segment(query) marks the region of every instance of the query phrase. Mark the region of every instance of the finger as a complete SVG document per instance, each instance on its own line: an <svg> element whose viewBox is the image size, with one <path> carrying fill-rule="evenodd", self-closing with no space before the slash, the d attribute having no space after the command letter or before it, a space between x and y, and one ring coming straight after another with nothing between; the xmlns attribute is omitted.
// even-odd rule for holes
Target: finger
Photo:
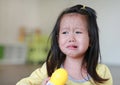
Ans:
<svg viewBox="0 0 120 85"><path fill-rule="evenodd" d="M50 77L49 77L45 79L44 80L42 83L42 85L46 85L47 83L50 79Z"/></svg>

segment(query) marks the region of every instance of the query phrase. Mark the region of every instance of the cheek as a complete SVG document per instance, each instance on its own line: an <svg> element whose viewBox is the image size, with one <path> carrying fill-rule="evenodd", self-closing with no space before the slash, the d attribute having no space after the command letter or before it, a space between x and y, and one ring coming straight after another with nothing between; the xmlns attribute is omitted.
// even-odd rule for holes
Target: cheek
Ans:
<svg viewBox="0 0 120 85"><path fill-rule="evenodd" d="M63 51L64 50L66 46L65 47L66 43L66 39L64 38L59 38L58 42L59 44L59 48Z"/></svg>
<svg viewBox="0 0 120 85"><path fill-rule="evenodd" d="M89 45L89 38L87 37L85 37L84 40L83 40L86 45Z"/></svg>
<svg viewBox="0 0 120 85"><path fill-rule="evenodd" d="M59 41L59 45L60 47L64 45L65 43L65 39L61 39L60 37Z"/></svg>
<svg viewBox="0 0 120 85"><path fill-rule="evenodd" d="M59 40L59 44L64 44L66 40L66 37L59 37L59 38L58 42Z"/></svg>
<svg viewBox="0 0 120 85"><path fill-rule="evenodd" d="M81 37L83 38L79 39L79 44L81 44L80 48L81 47L82 47L86 49L89 47L89 37L85 36L86 37Z"/></svg>

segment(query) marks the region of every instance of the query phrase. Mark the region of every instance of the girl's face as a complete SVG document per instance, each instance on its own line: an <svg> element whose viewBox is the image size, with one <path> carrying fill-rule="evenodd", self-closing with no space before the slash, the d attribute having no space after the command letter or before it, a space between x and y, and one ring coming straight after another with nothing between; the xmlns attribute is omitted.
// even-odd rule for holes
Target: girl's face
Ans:
<svg viewBox="0 0 120 85"><path fill-rule="evenodd" d="M84 56L89 46L89 42L88 29L87 31L88 27L86 16L78 14L72 13L70 14L65 14L62 19L60 25L59 38L58 40L59 46L62 52L67 56L75 58Z"/></svg>

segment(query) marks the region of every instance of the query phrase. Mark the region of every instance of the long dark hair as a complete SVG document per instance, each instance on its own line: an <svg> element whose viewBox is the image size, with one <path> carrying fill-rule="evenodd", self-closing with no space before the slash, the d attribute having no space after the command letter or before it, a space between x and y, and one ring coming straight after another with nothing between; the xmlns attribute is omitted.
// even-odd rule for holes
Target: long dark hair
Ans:
<svg viewBox="0 0 120 85"><path fill-rule="evenodd" d="M81 14L87 16L86 18L88 22L88 32L90 40L90 45L87 51L83 60L83 61L82 65L86 65L86 67L88 74L92 77L95 82L103 83L103 82L107 80L102 78L97 74L96 69L98 62L99 58L101 58L100 52L99 39L99 31L96 19L97 18L95 10L92 9L92 8L81 5L75 5L75 6L65 9L59 16L54 27L53 32L52 30L50 37L51 35L51 47L48 54L46 62L47 64L47 70L48 76L51 76L54 71L56 68L60 68L61 65L64 61L66 57L64 53L62 52L61 51L58 44L58 40L60 24L62 17L66 14L72 13L76 13Z"/></svg>

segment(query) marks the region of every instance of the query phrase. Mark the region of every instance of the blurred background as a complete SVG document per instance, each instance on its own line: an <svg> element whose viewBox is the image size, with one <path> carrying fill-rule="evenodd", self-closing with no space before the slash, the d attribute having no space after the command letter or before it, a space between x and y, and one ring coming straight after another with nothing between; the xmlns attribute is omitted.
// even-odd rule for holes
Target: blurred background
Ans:
<svg viewBox="0 0 120 85"><path fill-rule="evenodd" d="M17 81L19 81L21 78L29 76L33 70L34 71L36 68L40 67L45 60L50 46L50 42L48 40L49 35L53 28L57 18L61 11L68 7L78 4L82 4L91 7L96 10L97 14L97 18L98 24L100 31L100 42L102 58L102 63L104 63L108 65L111 71L113 77L114 83L114 85L119 85L120 75L118 72L120 71L120 38L119 40L120 32L120 10L119 12L120 5L120 1L118 0L0 0L0 84L3 85L15 85Z"/></svg>

